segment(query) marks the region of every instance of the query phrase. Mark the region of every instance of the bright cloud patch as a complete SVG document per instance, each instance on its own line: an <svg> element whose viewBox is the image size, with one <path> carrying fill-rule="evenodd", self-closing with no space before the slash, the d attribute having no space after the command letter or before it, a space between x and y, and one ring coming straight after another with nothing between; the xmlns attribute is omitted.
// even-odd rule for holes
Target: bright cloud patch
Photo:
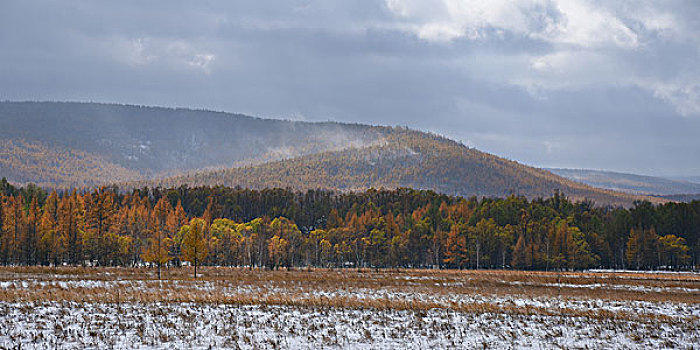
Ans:
<svg viewBox="0 0 700 350"><path fill-rule="evenodd" d="M700 116L700 84L689 84L687 85L664 85L656 87L654 92L656 97L662 98L673 104L681 115L688 116Z"/></svg>
<svg viewBox="0 0 700 350"><path fill-rule="evenodd" d="M656 46L673 45L688 47L691 55L698 56L698 38L688 34L693 27L658 1L521 0L494 0L490 1L468 0L441 0L437 1L405 0L385 0L387 8L401 24L398 28L428 42L439 43L451 43L461 39L507 45L515 38L521 42L534 41L547 45L544 52L531 50L532 45L523 45L517 53L489 61L491 67L478 57L491 56L489 52L474 52L461 59L471 63L480 62L476 68L466 69L473 78L522 87L535 99L543 99L550 90L589 88L597 86L642 88L655 97L670 103L681 115L700 115L700 97L697 84L678 83L676 76L680 75L700 81L700 76L682 56L672 56ZM659 64L654 61L663 61L665 65L654 71L649 71L648 64Z"/></svg>
<svg viewBox="0 0 700 350"><path fill-rule="evenodd" d="M128 64L138 66L157 64L163 65L171 69L179 69L184 68L195 69L205 73L210 73L212 64L216 58L216 54L201 50L186 42L181 40L171 40L151 38L138 38L134 39L116 38L110 43L114 56Z"/></svg>
<svg viewBox="0 0 700 350"><path fill-rule="evenodd" d="M386 0L388 8L398 17L412 24L406 27L421 38L430 41L449 41L461 38L473 40L497 37L505 33L510 33L528 38L540 40L556 44L569 44L583 47L614 46L625 48L633 48L639 45L637 34L619 18L605 9L591 6L588 2L581 0L520 0L516 1L498 0L489 1L469 0L445 0L434 2L411 0Z"/></svg>

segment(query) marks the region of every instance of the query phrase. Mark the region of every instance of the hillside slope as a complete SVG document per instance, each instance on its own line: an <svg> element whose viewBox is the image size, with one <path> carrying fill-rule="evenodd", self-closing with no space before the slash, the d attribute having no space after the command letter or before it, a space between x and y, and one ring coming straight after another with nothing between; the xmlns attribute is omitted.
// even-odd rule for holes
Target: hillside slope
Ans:
<svg viewBox="0 0 700 350"><path fill-rule="evenodd" d="M42 142L19 139L6 138L0 140L0 177L4 177L15 183L33 183L43 187L53 187L59 185L65 187L80 187L92 185L100 182L105 183L134 180L141 178L140 174L136 171L127 169L117 164L107 161L103 157L78 150L64 148L58 145L48 146Z"/></svg>
<svg viewBox="0 0 700 350"><path fill-rule="evenodd" d="M675 195L700 193L700 184L657 177L597 170L579 169L545 169L551 172L574 181L581 182L596 187L634 194L651 195Z"/></svg>
<svg viewBox="0 0 700 350"><path fill-rule="evenodd" d="M75 187L117 183L125 187L164 185L225 185L255 188L286 187L297 189L324 188L344 191L380 188L410 187L466 196L503 196L513 193L533 198L550 196L557 188L576 200L587 198L602 204L628 205L641 197L597 189L564 179L549 172L530 167L469 148L446 138L407 129L327 122L315 123L255 118L242 115L208 111L91 103L29 102L0 102L0 177L5 176L12 182L21 184L32 182L45 187Z"/></svg>
<svg viewBox="0 0 700 350"><path fill-rule="evenodd" d="M671 177L671 179L680 181L689 182L697 184L700 184L700 176L673 176L675 177Z"/></svg>
<svg viewBox="0 0 700 350"><path fill-rule="evenodd" d="M360 125L332 123L312 123L254 118L242 115L208 111L108 104L56 102L0 102L0 151L8 156L0 157L0 168L10 181L17 183L32 182L55 186L92 185L139 178L143 179L211 168L222 168L282 159L325 151L342 149L350 146L370 144L382 138L383 128ZM50 155L50 159L60 159L61 176L37 176L36 158L46 158L45 150L55 150L64 154L74 154L71 160ZM23 149L23 157L10 157L19 147ZM95 170L86 173L86 167Z"/></svg>
<svg viewBox="0 0 700 350"><path fill-rule="evenodd" d="M470 148L448 139L420 132L402 129L393 129L383 143L363 148L352 148L303 156L287 160L230 169L201 172L172 177L149 183L142 183L137 185L156 185L169 187L183 185L221 185L253 188L276 187L287 187L297 190L324 188L343 190L362 190L370 187L379 188L409 187L419 189L430 189L444 193L465 196L506 196L510 194L524 195L530 198L551 196L556 189L577 200L589 199L599 203L628 206L635 200L646 199L655 202L664 201L657 198L635 196L596 188L564 179L547 171L530 167Z"/></svg>

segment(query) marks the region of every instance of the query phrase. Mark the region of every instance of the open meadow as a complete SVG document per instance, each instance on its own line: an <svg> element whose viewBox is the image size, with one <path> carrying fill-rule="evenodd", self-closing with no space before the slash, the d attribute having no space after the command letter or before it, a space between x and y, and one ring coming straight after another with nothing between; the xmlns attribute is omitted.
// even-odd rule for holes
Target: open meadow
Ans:
<svg viewBox="0 0 700 350"><path fill-rule="evenodd" d="M193 280L191 268L171 268L164 271L162 280L157 280L155 270L143 268L78 268L8 267L0 269L0 349L68 349L81 348L104 349L220 349L277 349L365 348L369 349L510 348L698 348L700 341L700 275L689 273L643 273L602 271L579 273L534 272L491 270L296 270L262 271L239 268L201 268L199 279Z"/></svg>

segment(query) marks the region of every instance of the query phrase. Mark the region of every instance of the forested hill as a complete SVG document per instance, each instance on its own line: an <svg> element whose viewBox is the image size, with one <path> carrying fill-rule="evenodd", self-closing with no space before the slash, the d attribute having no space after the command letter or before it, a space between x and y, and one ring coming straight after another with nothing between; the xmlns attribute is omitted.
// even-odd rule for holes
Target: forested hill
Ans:
<svg viewBox="0 0 700 350"><path fill-rule="evenodd" d="M208 168L229 167L287 158L295 156L370 144L381 138L386 128L338 123L313 123L255 118L243 115L209 111L92 103L46 102L0 102L0 176L5 176L12 182L21 184L31 182L47 187L89 186L114 182L149 178Z"/></svg>
<svg viewBox="0 0 700 350"><path fill-rule="evenodd" d="M549 172L527 166L472 149L449 139L422 132L398 128L326 122L318 123L264 119L220 112L109 104L45 102L0 102L0 175L17 184L35 183L43 187L85 187L116 183L127 188L144 186L214 185L220 184L253 188L281 187L301 190L322 188L340 191L405 187L435 190L446 194L466 196L505 196L512 193L533 198L550 196L557 189L575 199L590 199L599 204L631 205L634 200L666 201L658 198L643 197L598 189L564 179Z"/></svg>
<svg viewBox="0 0 700 350"><path fill-rule="evenodd" d="M355 191L370 188L393 188L408 187L418 189L428 189L452 195L467 196L505 197L511 194L523 195L532 198L551 196L557 189L578 200L589 199L597 203L628 206L642 197L595 188L559 177L547 171L527 166L467 147L454 141L438 136L405 129L394 129L383 142L365 148L351 148L308 155L286 160L250 166L182 175L147 183L132 184L132 188L145 185L170 187L184 185L221 185L260 189L268 187L278 187L299 190L322 188L346 191ZM643 198L655 202L661 201L655 198Z"/></svg>

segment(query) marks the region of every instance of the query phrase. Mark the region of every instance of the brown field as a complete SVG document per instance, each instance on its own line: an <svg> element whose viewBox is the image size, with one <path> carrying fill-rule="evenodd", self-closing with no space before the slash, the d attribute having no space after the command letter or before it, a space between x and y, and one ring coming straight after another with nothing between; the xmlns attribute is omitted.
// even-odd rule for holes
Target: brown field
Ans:
<svg viewBox="0 0 700 350"><path fill-rule="evenodd" d="M201 269L197 280L192 279L192 268L172 268L164 270L163 280L156 280L155 270L146 268L0 267L0 305L27 318L23 328L41 320L36 309L75 309L85 316L86 306L129 311L123 317L138 317L140 308L145 313L157 312L164 317L169 313L179 314L183 307L194 310L222 307L248 313L273 310L274 317L283 317L293 330L298 318L283 316L289 313L342 313L346 316L333 316L334 322L343 322L349 311L366 315L402 313L397 319L415 323L427 316L439 320L453 314L468 319L488 317L484 325L498 321L499 332L524 332L522 337L491 339L489 334L463 336L469 345L485 344L527 347L528 334L546 348L561 344L565 347L680 347L700 343L700 274L686 273L578 272L539 272L492 270L327 270L323 269L263 271L240 268L206 267ZM349 336L336 345L340 347L381 347L406 346L422 339L421 333L416 333L411 343L401 343L401 336L394 340L379 338L359 340ZM93 336L95 344L123 345L125 349L138 343L156 349L161 342L148 343L125 329L125 333L142 340L124 343L109 337ZM277 330L274 337L295 339L292 344L312 348L318 343L297 340L295 331ZM25 346L48 344L21 338L13 339L0 337L0 348L21 342ZM0 321L0 332L17 330L15 322L3 317ZM624 331L620 339L602 337L610 331L601 324ZM258 334L248 342L241 342L231 348L262 345L252 340L266 338ZM465 325L457 321L446 323L452 331ZM550 329L559 329L556 334L537 335L537 331ZM437 346L459 346L438 337ZM375 330L368 324L358 334L371 334ZM59 335L49 332L48 337L58 344ZM577 330L593 333L570 337ZM384 320L386 329L394 319ZM250 330L255 334L263 324ZM217 338L220 344L229 337ZM512 322L530 320L520 325Z"/></svg>
<svg viewBox="0 0 700 350"><path fill-rule="evenodd" d="M261 303L272 296L283 295L292 300L303 293L361 288L409 293L425 293L435 295L459 294L491 296L505 296L598 299L620 301L632 301L700 303L700 274L685 273L585 272L552 272L497 270L374 270L341 269L263 270L239 268L201 267L196 281L192 276L192 268L185 267L165 269L161 280L157 280L155 270L146 268L18 267L0 267L0 282L21 280L36 282L67 281L90 281L121 282L122 289L94 286L65 288L55 284L39 284L39 288L4 288L0 290L0 300L9 302L24 301L80 301L103 302L127 301L150 302L174 302ZM236 287L259 289L260 293L246 296L231 295L226 289ZM215 286L202 291L202 285ZM386 300L392 303L401 303L401 300ZM412 303L410 307L421 307L419 303ZM377 307L377 303L365 306ZM386 305L393 309L397 305ZM361 301L356 307L364 306ZM333 303L330 298L326 302Z"/></svg>

